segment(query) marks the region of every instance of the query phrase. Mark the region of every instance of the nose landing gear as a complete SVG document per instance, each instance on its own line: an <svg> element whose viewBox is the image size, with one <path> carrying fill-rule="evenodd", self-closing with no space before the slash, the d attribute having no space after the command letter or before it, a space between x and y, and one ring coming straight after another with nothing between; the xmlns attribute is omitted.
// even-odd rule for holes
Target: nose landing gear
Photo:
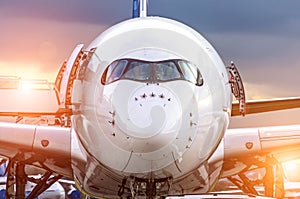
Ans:
<svg viewBox="0 0 300 199"><path fill-rule="evenodd" d="M124 196L134 198L137 196L146 196L146 198L151 199L157 197L159 191L161 193L158 195L168 195L169 192L171 188L172 182L172 178L170 177L166 178L154 179L147 179L141 178L131 177L129 178L124 178L122 182L122 184L118 192L118 194L121 198ZM126 195L125 191L127 190L127 192L130 191L131 195Z"/></svg>

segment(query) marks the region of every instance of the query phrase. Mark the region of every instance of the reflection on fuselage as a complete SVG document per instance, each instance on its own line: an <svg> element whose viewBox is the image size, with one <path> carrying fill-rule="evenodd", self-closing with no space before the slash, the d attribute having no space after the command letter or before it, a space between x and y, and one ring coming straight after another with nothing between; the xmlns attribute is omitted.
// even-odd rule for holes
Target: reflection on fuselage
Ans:
<svg viewBox="0 0 300 199"><path fill-rule="evenodd" d="M213 147L205 147L210 145L214 146L224 128L227 118L224 112L215 111L210 87L200 73L200 68L188 61L180 59L169 59L158 61L146 61L135 59L121 58L104 67L104 71L95 78L97 82L96 90L88 95L82 110L82 129L80 135L91 143L87 148L103 164L121 173L130 175L134 174L141 177L148 173L154 172L161 177L178 176L189 171L206 158L212 153ZM94 84L86 83L87 89ZM111 153L113 153L116 158L111 158ZM168 170L168 175L162 171ZM86 70L87 74L93 74Z"/></svg>

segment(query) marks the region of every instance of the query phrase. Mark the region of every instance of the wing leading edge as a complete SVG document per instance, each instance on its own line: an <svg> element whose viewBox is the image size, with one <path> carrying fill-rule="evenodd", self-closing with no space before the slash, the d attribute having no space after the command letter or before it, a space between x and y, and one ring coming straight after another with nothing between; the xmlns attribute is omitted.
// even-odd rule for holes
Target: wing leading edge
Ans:
<svg viewBox="0 0 300 199"><path fill-rule="evenodd" d="M267 112L274 111L284 110L296 108L300 108L300 97L295 97L297 98L284 98L278 99L260 100L248 101L246 104L246 114L251 114ZM237 103L233 103L232 105L232 109L231 116L240 116L241 114L239 108L239 104Z"/></svg>

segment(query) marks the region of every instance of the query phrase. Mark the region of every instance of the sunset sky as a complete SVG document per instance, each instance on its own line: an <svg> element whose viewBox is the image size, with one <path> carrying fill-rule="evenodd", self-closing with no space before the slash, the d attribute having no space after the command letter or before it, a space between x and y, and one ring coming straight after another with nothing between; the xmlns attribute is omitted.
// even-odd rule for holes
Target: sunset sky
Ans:
<svg viewBox="0 0 300 199"><path fill-rule="evenodd" d="M300 0L294 0L187 0L149 0L149 15L158 15L178 20L192 27L201 33L210 41L220 54L226 64L233 60L236 64L243 78L247 92L248 99L296 96L300 96L300 11ZM64 60L68 58L74 47L79 43L83 43L87 46L94 38L108 27L121 21L131 18L132 0L7 0L1 0L0 5L0 63L1 75L8 75L19 76L23 78L33 78L55 80L56 74Z"/></svg>

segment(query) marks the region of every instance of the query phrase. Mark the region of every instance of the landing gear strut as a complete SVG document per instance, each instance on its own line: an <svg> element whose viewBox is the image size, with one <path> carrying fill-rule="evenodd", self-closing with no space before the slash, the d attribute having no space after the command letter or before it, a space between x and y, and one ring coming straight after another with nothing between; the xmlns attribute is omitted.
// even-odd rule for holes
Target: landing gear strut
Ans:
<svg viewBox="0 0 300 199"><path fill-rule="evenodd" d="M265 189L265 195L271 197L280 198L284 198L285 193L284 190L284 173L282 167L275 158L269 157L267 159L268 164L269 162L270 164L266 166L266 173L263 180L263 184Z"/></svg>
<svg viewBox="0 0 300 199"><path fill-rule="evenodd" d="M38 179L28 176L25 171L25 166L37 162L33 158L29 158L25 159L25 155L22 153L18 153L14 158L10 159L9 163L7 167L6 196L7 199L15 199L13 198L22 199L33 199L35 198L47 189L54 183L62 177L61 175L55 175L51 172L40 162L38 163L43 166L43 167L47 171ZM28 193L25 188L28 181L36 184L32 191Z"/></svg>
<svg viewBox="0 0 300 199"><path fill-rule="evenodd" d="M250 180L245 173L242 172L236 176L232 177L228 177L228 181L229 180L241 190L245 193L257 195L261 194L254 188L262 184L264 189L264 193L263 195L270 197L280 198L284 198L285 193L284 192L284 174L280 163L273 157L271 157L267 156L265 161L264 163L260 163L259 167L261 168L261 165L265 170L265 174L263 178L263 179L254 180Z"/></svg>

